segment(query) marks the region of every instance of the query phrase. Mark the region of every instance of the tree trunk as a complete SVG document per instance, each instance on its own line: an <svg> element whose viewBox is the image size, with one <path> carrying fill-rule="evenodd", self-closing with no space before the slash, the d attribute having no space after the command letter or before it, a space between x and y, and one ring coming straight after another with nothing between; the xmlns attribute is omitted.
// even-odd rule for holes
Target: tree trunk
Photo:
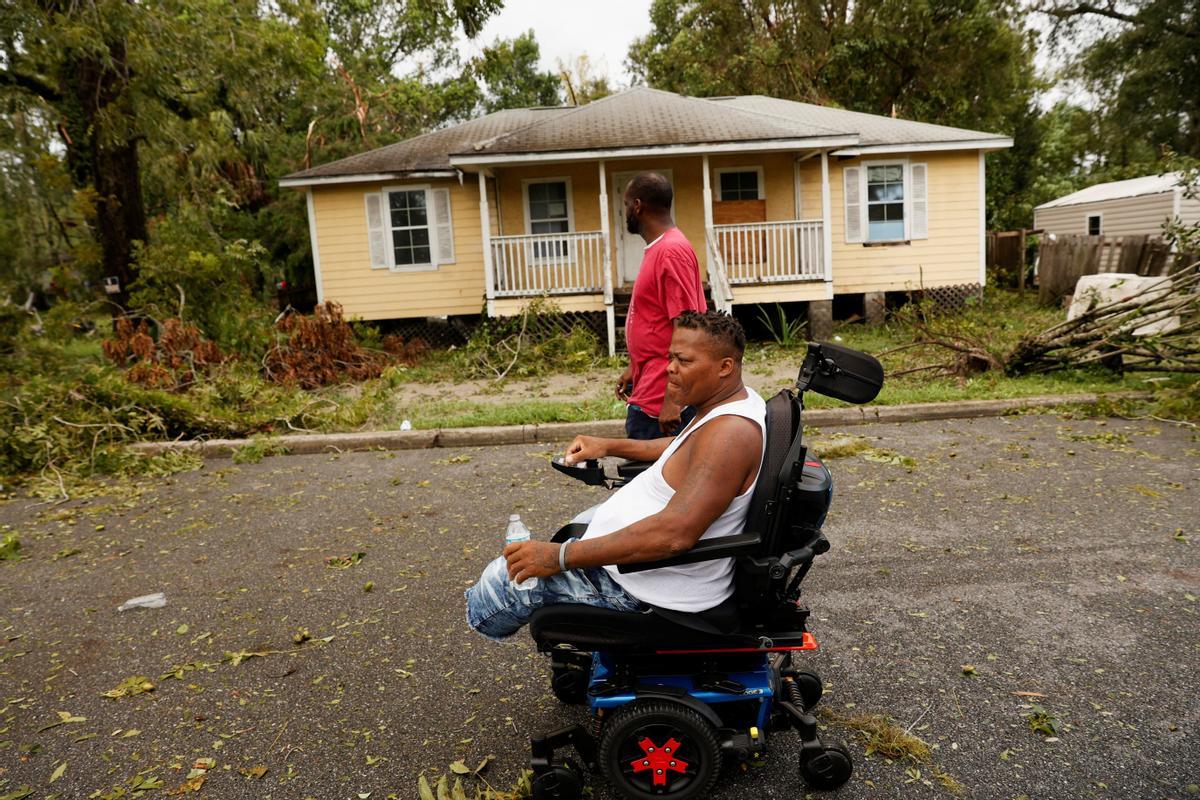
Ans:
<svg viewBox="0 0 1200 800"><path fill-rule="evenodd" d="M96 193L96 233L101 246L103 278L115 277L119 282L119 292L109 295L115 318L128 310L130 286L137 277L133 257L134 242L146 238L146 218L141 188L136 119L129 92L125 44L122 40L108 43L109 57L107 64L88 54L76 54L65 58L62 80L63 94L73 107L66 117L68 139L68 163L75 185L80 188L93 187Z"/></svg>

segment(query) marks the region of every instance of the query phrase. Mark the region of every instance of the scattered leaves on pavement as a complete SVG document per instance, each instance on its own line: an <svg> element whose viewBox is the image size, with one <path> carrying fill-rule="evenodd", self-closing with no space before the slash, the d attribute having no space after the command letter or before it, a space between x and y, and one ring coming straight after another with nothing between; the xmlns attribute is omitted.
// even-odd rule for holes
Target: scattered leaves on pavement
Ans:
<svg viewBox="0 0 1200 800"><path fill-rule="evenodd" d="M114 689L103 693L103 696L116 699L127 696L131 696L147 692L153 691L155 687L153 683L145 676L133 676L126 679Z"/></svg>

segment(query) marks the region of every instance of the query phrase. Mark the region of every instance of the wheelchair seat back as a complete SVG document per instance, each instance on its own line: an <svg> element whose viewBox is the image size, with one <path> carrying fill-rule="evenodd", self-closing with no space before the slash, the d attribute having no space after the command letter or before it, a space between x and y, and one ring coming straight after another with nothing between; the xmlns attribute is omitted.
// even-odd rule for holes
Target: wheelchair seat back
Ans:
<svg viewBox="0 0 1200 800"><path fill-rule="evenodd" d="M807 612L798 606L799 584L815 556L828 549L828 544L821 534L821 527L830 503L832 487L829 471L819 459L808 455L803 439L800 400L786 388L767 401L766 446L759 480L751 501L745 531L759 537L757 551L735 559L734 587L743 631L755 630L793 633L802 632Z"/></svg>

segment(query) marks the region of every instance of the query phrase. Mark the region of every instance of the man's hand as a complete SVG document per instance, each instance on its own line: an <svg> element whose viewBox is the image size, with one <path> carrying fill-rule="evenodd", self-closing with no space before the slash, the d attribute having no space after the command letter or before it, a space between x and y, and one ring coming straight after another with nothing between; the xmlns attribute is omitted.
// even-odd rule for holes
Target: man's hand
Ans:
<svg viewBox="0 0 1200 800"><path fill-rule="evenodd" d="M608 455L605 439L583 435L579 435L569 445L564 456L564 461L569 467L583 461L602 458Z"/></svg>
<svg viewBox="0 0 1200 800"><path fill-rule="evenodd" d="M673 401L667 394L664 398L658 419L659 427L663 434L672 434L680 427L682 408Z"/></svg>
<svg viewBox="0 0 1200 800"><path fill-rule="evenodd" d="M615 395L618 400L622 402L628 402L629 398L626 388L632 379L632 365L627 365L620 375L616 388Z"/></svg>
<svg viewBox="0 0 1200 800"><path fill-rule="evenodd" d="M508 564L508 573L511 580L518 583L530 577L546 577L559 573L558 560L560 544L536 541L524 541L507 545L503 552Z"/></svg>

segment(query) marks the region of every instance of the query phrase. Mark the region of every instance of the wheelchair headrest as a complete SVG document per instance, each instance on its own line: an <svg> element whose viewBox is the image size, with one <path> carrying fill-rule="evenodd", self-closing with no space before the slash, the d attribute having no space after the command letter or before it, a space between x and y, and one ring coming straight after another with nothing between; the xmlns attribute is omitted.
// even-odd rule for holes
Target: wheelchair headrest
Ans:
<svg viewBox="0 0 1200 800"><path fill-rule="evenodd" d="M884 373L881 363L872 356L837 344L823 342L808 344L808 351L796 383L796 388L801 392L810 390L826 396L858 404L867 403L876 397L883 385Z"/></svg>

